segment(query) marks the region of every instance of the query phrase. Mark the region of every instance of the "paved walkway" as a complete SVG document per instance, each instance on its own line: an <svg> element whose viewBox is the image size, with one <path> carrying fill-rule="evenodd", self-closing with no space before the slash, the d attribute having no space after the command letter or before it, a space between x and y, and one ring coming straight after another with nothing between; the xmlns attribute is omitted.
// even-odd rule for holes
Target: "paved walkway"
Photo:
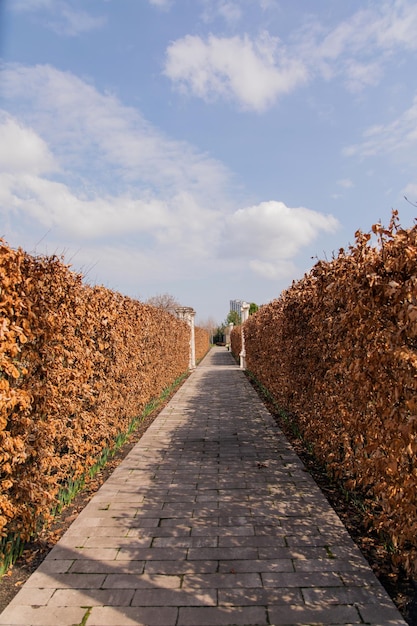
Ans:
<svg viewBox="0 0 417 626"><path fill-rule="evenodd" d="M336 515L225 348L212 350L156 419L133 450L94 497L0 617L0 625L29 626L112 626L325 625L370 624L380 626L405 624Z"/></svg>

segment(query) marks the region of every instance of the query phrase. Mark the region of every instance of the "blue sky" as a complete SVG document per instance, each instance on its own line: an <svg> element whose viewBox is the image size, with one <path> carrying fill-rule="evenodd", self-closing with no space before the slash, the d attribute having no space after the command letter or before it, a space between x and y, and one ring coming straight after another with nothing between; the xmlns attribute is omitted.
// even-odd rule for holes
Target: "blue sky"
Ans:
<svg viewBox="0 0 417 626"><path fill-rule="evenodd" d="M329 0L10 0L0 0L0 234L9 244L35 254L59 254L87 279L141 300L169 292L184 306L194 306L199 322L211 317L219 323L228 315L230 298L267 304L311 268L317 258L326 258L353 242L356 229L369 230L374 222L389 223L392 208L398 209L403 227L413 226L416 210L404 197L417 201L417 5L414 0L339 1Z"/></svg>

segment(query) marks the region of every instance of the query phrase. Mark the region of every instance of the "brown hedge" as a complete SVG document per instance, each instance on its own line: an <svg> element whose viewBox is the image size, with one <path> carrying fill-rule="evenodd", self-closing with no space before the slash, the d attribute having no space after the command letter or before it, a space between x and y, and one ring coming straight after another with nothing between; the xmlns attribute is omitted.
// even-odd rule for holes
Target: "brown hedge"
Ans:
<svg viewBox="0 0 417 626"><path fill-rule="evenodd" d="M319 261L311 272L268 305L263 307L244 324L247 367L293 417L307 442L313 446L315 454L349 490L356 490L367 500L369 524L383 533L396 549L395 559L415 576L417 572L417 401L416 388L417 366L417 227L402 230L395 212L387 230L378 224L372 228L376 242L372 243L371 235L357 231L355 244L329 262ZM239 345L239 329L235 329L232 346L235 351Z"/></svg>
<svg viewBox="0 0 417 626"><path fill-rule="evenodd" d="M111 446L118 434L126 432L134 418L138 417L149 402L156 398L188 369L190 331L186 323L165 312L103 288L83 285L82 276L73 272L57 257L33 257L20 250L13 250L0 240L0 537L16 533L26 540L40 519L47 519L60 487L88 472L104 449ZM203 331L197 329L199 359L208 350L208 334L204 344Z"/></svg>
<svg viewBox="0 0 417 626"><path fill-rule="evenodd" d="M195 345L196 361L199 362L207 353L210 347L210 339L208 331L200 327L195 327Z"/></svg>

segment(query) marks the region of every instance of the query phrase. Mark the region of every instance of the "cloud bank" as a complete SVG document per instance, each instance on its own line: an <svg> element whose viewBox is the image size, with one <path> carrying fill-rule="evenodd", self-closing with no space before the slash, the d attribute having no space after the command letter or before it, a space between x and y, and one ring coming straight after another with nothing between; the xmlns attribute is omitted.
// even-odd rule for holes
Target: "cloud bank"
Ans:
<svg viewBox="0 0 417 626"><path fill-rule="evenodd" d="M231 255L253 272L272 279L293 270L292 259L321 232L329 232L337 227L336 219L304 208L289 208L277 200L247 207L236 207L232 173L221 163L184 142L175 141L158 131L134 109L125 106L114 96L101 93L93 86L73 75L48 66L29 67L15 64L3 67L0 78L13 114L5 110L0 113L0 196L2 217L18 230L20 221L51 231L56 242L77 242L87 252L100 255L100 262L109 273L130 255L138 261L134 269L137 278L155 276L164 271L178 277L213 268L221 270L229 265ZM161 258L170 259L169 268L161 266Z"/></svg>
<svg viewBox="0 0 417 626"><path fill-rule="evenodd" d="M303 27L292 33L286 44L266 30L257 36L247 34L229 37L191 35L187 35L171 43L167 48L164 72L175 87L184 93L210 102L221 99L228 101L244 110L261 112L271 107L281 98L310 81L339 79L350 92L358 92L368 87L376 86L380 81L388 64L397 62L403 50L417 50L417 5L407 0L395 0L378 3L370 8L360 10L347 19L331 29L312 18ZM234 3L226 2L214 5L214 11L228 13L231 21L239 19Z"/></svg>
<svg viewBox="0 0 417 626"><path fill-rule="evenodd" d="M309 244L322 232L333 233L339 228L339 222L331 215L325 215L303 207L291 208L278 201L270 201L237 210L227 220L228 237L227 242L227 255L237 258L245 258L249 260L249 265L253 271L265 278L276 279L280 278L287 274L290 270L294 271L294 266L291 260L296 258L298 253Z"/></svg>
<svg viewBox="0 0 417 626"><path fill-rule="evenodd" d="M189 35L171 44L167 50L165 73L181 90L208 101L218 98L230 99L245 109L261 112L274 103L278 97L288 93L304 82L307 76L303 63L289 57L277 38L271 37L268 33L264 33L253 41L248 35L223 38L210 35L205 42L201 37Z"/></svg>

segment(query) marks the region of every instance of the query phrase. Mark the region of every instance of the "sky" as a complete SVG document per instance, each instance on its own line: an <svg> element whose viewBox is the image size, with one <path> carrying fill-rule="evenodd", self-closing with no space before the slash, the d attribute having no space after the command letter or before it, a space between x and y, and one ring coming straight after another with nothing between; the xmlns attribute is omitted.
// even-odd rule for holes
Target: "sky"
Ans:
<svg viewBox="0 0 417 626"><path fill-rule="evenodd" d="M181 305L195 308L197 323L211 318L220 323L227 317L231 298L266 305L302 276L320 259L328 259L353 243L358 229L368 233L374 223L388 224L395 208L404 229L415 224L417 191L417 6L415 0L190 0L0 0L0 236L10 245L36 255L59 255L90 284L99 284L142 301L159 294L171 293Z"/></svg>

